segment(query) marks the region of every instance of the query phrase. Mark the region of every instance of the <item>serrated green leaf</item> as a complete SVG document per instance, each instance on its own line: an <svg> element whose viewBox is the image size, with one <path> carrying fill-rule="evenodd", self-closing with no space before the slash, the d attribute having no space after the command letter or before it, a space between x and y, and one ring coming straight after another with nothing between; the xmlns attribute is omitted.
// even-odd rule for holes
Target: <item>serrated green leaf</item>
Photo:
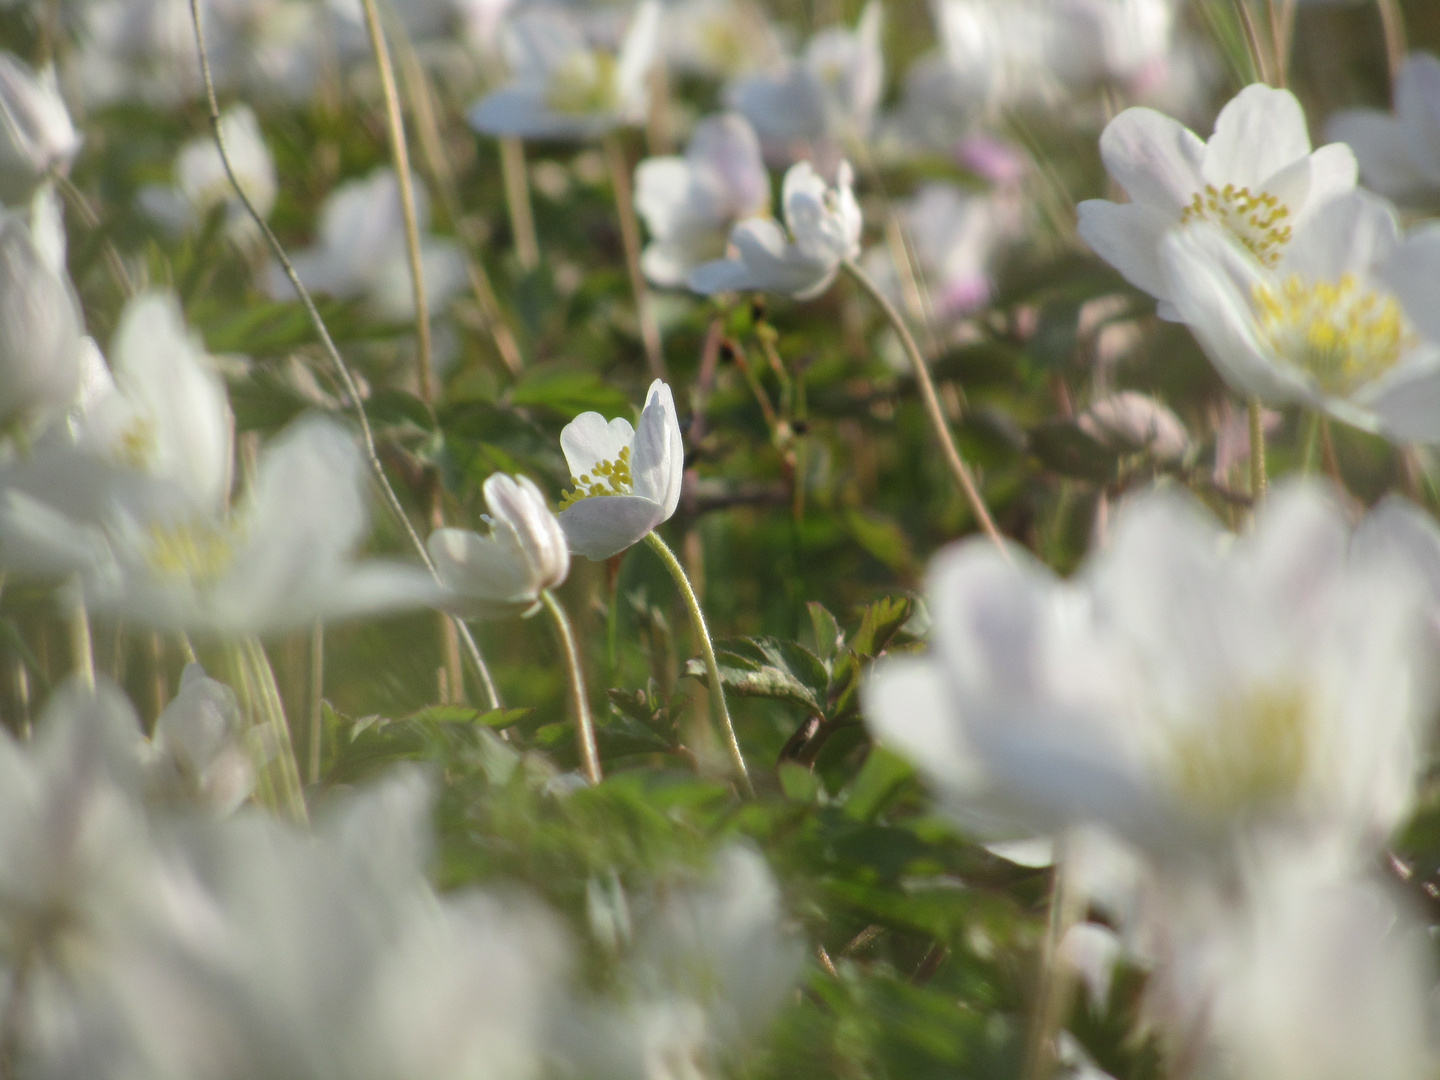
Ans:
<svg viewBox="0 0 1440 1080"><path fill-rule="evenodd" d="M824 664L812 653L796 642L771 637L727 639L717 644L716 655L721 678L725 686L738 694L787 701L815 715L824 715L829 677ZM705 668L698 658L687 663L686 673L703 681L707 680Z"/></svg>

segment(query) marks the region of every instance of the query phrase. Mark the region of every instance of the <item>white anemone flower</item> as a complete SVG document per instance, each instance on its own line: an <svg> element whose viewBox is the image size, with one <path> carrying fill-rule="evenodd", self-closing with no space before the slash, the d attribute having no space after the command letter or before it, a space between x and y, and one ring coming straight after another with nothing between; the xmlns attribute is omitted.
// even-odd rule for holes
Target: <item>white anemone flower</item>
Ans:
<svg viewBox="0 0 1440 1080"><path fill-rule="evenodd" d="M217 206L227 208L226 233L234 239L245 241L259 239L257 226L236 195L212 134L186 141L175 160L175 187L154 186L143 189L139 198L144 209L163 224L177 232L198 227ZM269 216L278 195L278 182L274 162L256 117L249 107L241 104L226 111L220 123L231 161L244 191L263 218Z"/></svg>
<svg viewBox="0 0 1440 1080"><path fill-rule="evenodd" d="M66 172L81 144L81 137L76 130L61 95L54 69L49 66L37 74L10 52L0 52L0 202L14 206L27 201L36 188L53 174Z"/></svg>
<svg viewBox="0 0 1440 1080"><path fill-rule="evenodd" d="M684 157L669 156L644 159L635 173L635 206L653 238L642 254L642 269L656 286L683 287L690 271L703 262L724 254L728 231L735 222L770 212L770 179L762 159L759 141L749 123L737 114L729 113L707 118L696 127Z"/></svg>
<svg viewBox="0 0 1440 1080"><path fill-rule="evenodd" d="M1108 124L1100 140L1101 153L1110 176L1129 194L1130 203L1089 200L1079 204L1079 235L1132 284L1159 299L1161 317L1176 318L1160 252L1162 238L1176 227L1200 221L1212 222L1232 235L1260 267L1274 267L1307 219L1324 203L1355 188L1357 166L1351 149L1339 143L1312 150L1303 110L1292 93L1256 84L1241 91L1220 113L1208 143L1175 120L1148 108L1128 108Z"/></svg>
<svg viewBox="0 0 1440 1080"><path fill-rule="evenodd" d="M507 28L506 50L513 81L487 95L470 108L467 121L479 132L492 135L543 138L582 139L601 135L617 127L644 122L649 102L649 76L656 60L661 12L658 0L644 0L636 7L618 52L591 45L572 17L561 9L541 8L518 15Z"/></svg>
<svg viewBox="0 0 1440 1080"><path fill-rule="evenodd" d="M98 524L84 526L33 496L14 489L0 494L0 561L15 572L38 577L77 573L87 607L161 630L180 630L229 636L278 632L311 625L318 619L338 619L426 605L437 601L441 590L418 568L380 560L355 561L354 553L367 532L366 469L353 439L335 421L302 417L263 450L250 490L229 514L182 512L142 514L119 504Z"/></svg>
<svg viewBox="0 0 1440 1080"><path fill-rule="evenodd" d="M684 465L684 448L671 389L658 378L651 384L637 428L621 417L607 422L598 412L586 412L575 418L561 433L561 444L575 487L563 500L559 519L572 551L599 562L633 546L675 513L681 493Z"/></svg>
<svg viewBox="0 0 1440 1080"><path fill-rule="evenodd" d="M1374 190L1401 203L1433 206L1440 202L1440 59L1425 53L1413 53L1406 59L1395 80L1393 114L1371 109L1342 110L1331 117L1325 130L1329 138L1349 144L1355 152L1363 181Z"/></svg>
<svg viewBox="0 0 1440 1080"><path fill-rule="evenodd" d="M427 546L443 585L450 591L444 606L472 614L519 608L526 616L539 608L541 592L562 585L569 572L570 554L566 536L542 491L528 478L496 474L487 479L483 488L491 531L489 537L458 528L442 528L431 533Z"/></svg>
<svg viewBox="0 0 1440 1080"><path fill-rule="evenodd" d="M341 298L363 298L374 317L395 322L413 321L415 312L411 273L407 254L403 211L396 177L392 169L382 166L367 177L342 183L329 195L321 209L318 244L291 257L297 273L307 288ZM429 204L423 187L415 187L417 224L421 232L421 274L433 316L469 282L463 253L455 242L428 234ZM273 298L293 299L293 288L277 263L272 265L267 285Z"/></svg>
<svg viewBox="0 0 1440 1080"><path fill-rule="evenodd" d="M926 592L934 620L931 654L881 661L863 693L866 719L880 741L912 760L965 823L983 831L1051 834L1088 823L1109 830L1165 867L1239 859L1270 837L1337 851L1340 864L1365 865L1413 808L1424 731L1437 698L1420 569L1374 538L1353 546L1347 516L1325 488L1300 484L1275 489L1250 535L1233 538L1189 498L1165 491L1139 497L1119 513L1111 543L1066 584L1018 549L1005 556L985 542L956 544L935 558Z"/></svg>
<svg viewBox="0 0 1440 1080"><path fill-rule="evenodd" d="M242 722L237 697L231 688L207 676L200 664L191 662L183 671L179 692L156 719L152 740L151 759L147 764L147 786L149 794L160 801L204 806L224 815L234 811L250 796L256 777L249 753L241 740Z"/></svg>
<svg viewBox="0 0 1440 1080"><path fill-rule="evenodd" d="M807 161L791 166L783 183L782 198L786 229L770 218L754 218L738 223L731 232L729 244L733 255L697 266L689 275L689 288L704 294L748 290L780 292L801 300L814 298L825 291L838 273L842 262L859 254L863 217L852 190L853 173L848 162L841 162L835 186L829 186Z"/></svg>
<svg viewBox="0 0 1440 1080"><path fill-rule="evenodd" d="M1440 250L1408 249L1403 263L1395 258L1402 247L1394 209L1378 197L1357 190L1319 210L1289 244L1272 269L1259 264L1225 232L1210 223L1196 224L1169 237L1162 248L1172 301L1222 375L1238 392L1271 405L1301 403L1327 412L1344 422L1399 442L1440 442L1440 338L1422 334L1413 319L1435 304L1416 278L1440 281ZM1402 289L1420 302L1405 306ZM1432 317L1430 330L1440 330Z"/></svg>
<svg viewBox="0 0 1440 1080"><path fill-rule="evenodd" d="M681 0L666 7L661 39L666 61L672 70L722 78L778 67L784 63L784 52L779 34L762 7L751 0Z"/></svg>
<svg viewBox="0 0 1440 1080"><path fill-rule="evenodd" d="M848 141L867 137L884 87L884 63L882 47L883 8L879 0L869 0L853 30L843 26L828 27L812 36L802 57L773 72L755 74L737 79L726 91L727 104L746 116L766 144L784 151L794 143L827 140Z"/></svg>

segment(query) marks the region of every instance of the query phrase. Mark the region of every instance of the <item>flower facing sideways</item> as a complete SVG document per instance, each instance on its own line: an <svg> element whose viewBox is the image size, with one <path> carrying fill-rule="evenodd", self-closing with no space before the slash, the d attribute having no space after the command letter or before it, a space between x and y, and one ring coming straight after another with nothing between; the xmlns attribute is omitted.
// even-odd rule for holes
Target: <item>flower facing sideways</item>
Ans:
<svg viewBox="0 0 1440 1080"><path fill-rule="evenodd" d="M1402 203L1433 206L1440 201L1440 59L1425 53L1414 53L1406 59L1395 81L1393 115L1370 109L1343 110L1333 115L1326 126L1327 136L1352 146L1364 181L1374 191Z"/></svg>
<svg viewBox="0 0 1440 1080"><path fill-rule="evenodd" d="M830 286L844 260L858 256L863 219L852 189L853 174L849 162L841 162L834 188L826 183L808 162L799 162L788 171L784 181L782 199L786 229L770 218L753 218L736 224L730 235L731 256L697 266L689 275L689 288L703 294L748 290L780 292L802 300L814 298Z"/></svg>
<svg viewBox="0 0 1440 1080"><path fill-rule="evenodd" d="M1432 638L1426 632L1419 567L1376 537L1394 523L1392 515L1374 515L1364 544L1353 544L1342 509L1318 486L1276 489L1251 535L1234 540L1186 498L1168 492L1142 496L1120 513L1111 544L1066 584L1016 550L1008 560L984 541L955 545L931 566L928 594L934 615L933 652L879 664L864 696L868 723L880 739L915 762L963 819L981 830L1049 832L1087 823L1105 828L1164 865L1232 859L1270 835L1340 851L1354 865L1365 865L1412 807L1422 735L1435 699ZM1428 543L1440 544L1432 524Z"/></svg>
<svg viewBox="0 0 1440 1080"><path fill-rule="evenodd" d="M576 488L563 499L559 520L572 551L596 561L606 559L632 546L673 515L678 505L683 478L684 449L671 389L659 379L651 384L637 428L621 417L607 422L598 412L584 412L563 429L560 441Z"/></svg>
<svg viewBox="0 0 1440 1080"><path fill-rule="evenodd" d="M1424 283L1440 281L1440 250L1402 244L1394 211L1378 197L1357 191L1332 202L1313 216L1271 270L1257 264L1225 233L1211 223L1198 224L1166 238L1163 252L1173 303L1219 371L1238 392L1272 405L1301 403L1327 412L1345 423L1402 441L1440 441L1440 337L1422 333L1417 323L1434 302ZM1429 319L1431 333L1440 329L1440 321Z"/></svg>
<svg viewBox="0 0 1440 1080"><path fill-rule="evenodd" d="M1357 169L1353 152L1340 143L1312 151L1303 111L1292 93L1256 84L1246 88L1222 109L1208 143L1174 120L1148 108L1128 108L1107 126L1099 143L1109 175L1130 195L1129 204L1092 200L1079 204L1079 235L1132 284L1159 299L1161 317L1176 318L1160 254L1161 239L1176 226L1207 220L1230 233L1260 266L1274 267L1306 219L1323 203L1354 188Z"/></svg>
<svg viewBox="0 0 1440 1080"><path fill-rule="evenodd" d="M440 578L450 594L444 605L469 613L481 614L516 607L528 615L538 608L541 592L561 585L569 572L570 556L566 536L541 490L528 478L494 474L483 484L491 532L489 536L454 528L439 529L431 534L427 546Z"/></svg>

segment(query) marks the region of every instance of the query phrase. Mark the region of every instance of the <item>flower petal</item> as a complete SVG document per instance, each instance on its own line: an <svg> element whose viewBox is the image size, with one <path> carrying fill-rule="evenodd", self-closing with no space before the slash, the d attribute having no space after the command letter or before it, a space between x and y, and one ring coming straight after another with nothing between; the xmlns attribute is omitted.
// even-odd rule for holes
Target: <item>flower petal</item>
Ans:
<svg viewBox="0 0 1440 1080"><path fill-rule="evenodd" d="M672 516L678 504L683 481L684 449L671 389L662 381L657 379L652 382L633 442L632 464L633 494L659 504L662 522Z"/></svg>
<svg viewBox="0 0 1440 1080"><path fill-rule="evenodd" d="M1100 149L1107 171L1135 202L1155 208L1176 219L1203 185L1201 170L1206 145L1198 136L1173 119L1149 108L1128 108L1106 126L1100 140Z"/></svg>
<svg viewBox="0 0 1440 1080"><path fill-rule="evenodd" d="M1207 145L1203 166L1204 179L1219 188L1229 183L1259 192L1273 175L1310 153L1311 147L1303 108L1291 92L1257 84L1245 88L1222 109L1216 121L1214 134Z"/></svg>
<svg viewBox="0 0 1440 1080"><path fill-rule="evenodd" d="M597 496L577 501L560 513L558 517L572 551L595 561L601 561L629 548L647 535L663 519L661 505L651 500L632 495L628 496Z"/></svg>
<svg viewBox="0 0 1440 1080"><path fill-rule="evenodd" d="M562 430L560 441L572 478L578 481L583 476L593 476L596 465L617 460L623 450L631 446L635 431L628 420L617 418L607 422L600 413L589 411L579 415Z"/></svg>

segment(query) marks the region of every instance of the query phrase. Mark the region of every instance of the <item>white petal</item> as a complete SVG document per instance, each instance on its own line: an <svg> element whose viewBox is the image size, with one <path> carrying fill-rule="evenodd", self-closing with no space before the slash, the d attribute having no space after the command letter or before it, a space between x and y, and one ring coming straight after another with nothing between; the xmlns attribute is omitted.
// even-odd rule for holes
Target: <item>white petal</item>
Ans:
<svg viewBox="0 0 1440 1080"><path fill-rule="evenodd" d="M1426 53L1413 53L1407 58L1396 81L1395 94L1396 111L1404 133L1406 146L1412 160L1432 184L1440 182L1440 59Z"/></svg>
<svg viewBox="0 0 1440 1080"><path fill-rule="evenodd" d="M1400 243L1385 264L1377 269L1377 274L1400 300L1410 320L1431 342L1440 343L1440 304L1436 304L1436 297L1440 297L1440 224L1434 223L1419 227Z"/></svg>
<svg viewBox="0 0 1440 1080"><path fill-rule="evenodd" d="M560 442L572 477L577 481L583 476L589 476L593 482L595 466L603 462L614 462L633 442L634 430L629 421L621 417L607 422L599 413L591 411L580 414L562 430Z"/></svg>
<svg viewBox="0 0 1440 1080"><path fill-rule="evenodd" d="M1078 233L1093 251L1121 273L1131 284L1160 299L1168 297L1166 277L1160 254L1160 242L1165 232L1176 224L1176 219L1163 210L1138 203L1118 204L1102 200L1088 200L1078 204Z"/></svg>
<svg viewBox="0 0 1440 1080"><path fill-rule="evenodd" d="M1107 170L1135 202L1150 206L1175 220L1204 182L1200 174L1206 146L1196 135L1177 121L1149 108L1130 108L1121 113L1107 125L1101 137L1100 148Z"/></svg>
<svg viewBox="0 0 1440 1080"><path fill-rule="evenodd" d="M1379 429L1390 439L1401 442L1440 443L1440 351L1432 347L1422 359L1405 363L1355 395L1356 402L1371 410L1377 416Z"/></svg>
<svg viewBox="0 0 1440 1080"><path fill-rule="evenodd" d="M672 393L668 385L657 379L651 385L634 439L632 458L633 493L660 505L660 521L668 520L678 505L683 480L684 450Z"/></svg>
<svg viewBox="0 0 1440 1080"><path fill-rule="evenodd" d="M1207 144L1203 172L1206 181L1219 188L1228 183L1259 192L1273 175L1310 153L1311 147L1303 110L1293 93L1255 83L1244 89L1223 108L1217 119L1214 134Z"/></svg>
<svg viewBox="0 0 1440 1080"><path fill-rule="evenodd" d="M1413 198L1423 193L1426 186L1426 177L1417 167L1411 155L1407 136L1401 123L1391 116L1376 110L1357 109L1341 111L1331 116L1326 127L1327 137L1349 144L1358 160L1360 173L1368 186L1387 197L1401 200Z"/></svg>
<svg viewBox="0 0 1440 1080"><path fill-rule="evenodd" d="M450 528L434 530L427 541L427 548L443 584L462 598L501 603L533 602L539 588L530 563L513 530L506 526L497 528L492 536L482 536L468 530Z"/></svg>
<svg viewBox="0 0 1440 1080"><path fill-rule="evenodd" d="M1357 190L1332 201L1318 211L1290 243L1278 268L1280 273L1296 272L1311 280L1337 281L1346 274L1368 275L1369 270L1389 257L1399 240L1399 218L1388 202L1364 190Z"/></svg>
<svg viewBox="0 0 1440 1080"><path fill-rule="evenodd" d="M634 545L660 523L662 507L653 501L635 496L596 496L577 501L558 515L572 551L595 561L602 561Z"/></svg>

